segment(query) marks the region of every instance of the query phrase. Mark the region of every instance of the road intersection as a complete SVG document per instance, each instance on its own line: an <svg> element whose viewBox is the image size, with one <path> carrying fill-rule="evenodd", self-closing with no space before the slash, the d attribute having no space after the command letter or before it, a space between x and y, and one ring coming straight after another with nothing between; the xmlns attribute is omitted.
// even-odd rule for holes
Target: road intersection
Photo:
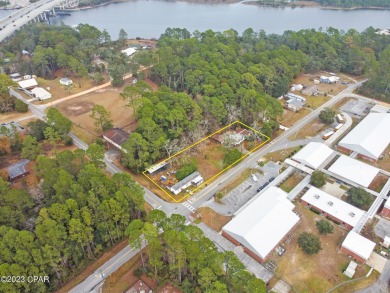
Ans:
<svg viewBox="0 0 390 293"><path fill-rule="evenodd" d="M351 85L347 88L313 111L279 136L250 155L238 164L227 171L194 195L187 198L183 203L168 203L163 200L146 188L144 188L145 194L145 201L149 203L154 209L160 209L168 215L175 213L183 215L189 220L191 213L211 198L216 192L227 184L246 169L256 165L258 160L266 154L289 144L288 138L305 125L316 118L320 112L326 107L331 107L342 99L351 95L354 90L367 80L364 80ZM96 292L104 282L104 278L116 271L119 267L134 256L138 252L129 246L127 246L108 261L86 279L69 292ZM232 245L228 245L221 235L203 225L199 225L206 235L212 239L221 250L234 250L237 256L246 263L247 269L267 282L273 276L259 264L254 264L252 260L248 255L244 255ZM22 98L24 102L29 104L29 109L40 119L45 119L45 107L40 107L29 102ZM106 164L106 169L112 174L124 172L105 156L104 161ZM88 145L72 133L70 133L75 145L81 149L87 150Z"/></svg>

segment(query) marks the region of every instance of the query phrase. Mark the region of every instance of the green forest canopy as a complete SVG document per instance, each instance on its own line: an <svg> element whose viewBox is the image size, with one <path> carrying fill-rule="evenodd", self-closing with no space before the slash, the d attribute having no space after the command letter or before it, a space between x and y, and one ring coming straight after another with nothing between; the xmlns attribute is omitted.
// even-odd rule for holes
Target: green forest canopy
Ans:
<svg viewBox="0 0 390 293"><path fill-rule="evenodd" d="M240 36L234 29L223 32L206 31L189 33L186 29L170 28L159 38L157 51L150 58L155 61L151 78L162 86L154 93L147 91L141 92L135 109L139 124L137 130L132 134L124 147L127 151L123 160L126 166L136 172L141 172L144 168L169 154L168 148L173 148L172 142L176 140L176 146L180 149L219 128L236 120L240 120L270 136L278 127L278 120L282 113L281 105L275 98L287 93L294 77L303 72L314 72L320 70L345 73L353 75L367 75L371 80L361 89L362 93L381 99L390 101L390 74L388 68L390 61L390 38L376 34L376 30L372 28L360 33L355 30L345 32L330 28L325 31L310 29L296 32L288 31L281 35L268 34L247 29Z"/></svg>
<svg viewBox="0 0 390 293"><path fill-rule="evenodd" d="M314 0L314 1L319 3L324 6L347 7L345 8L358 7L390 7L390 0Z"/></svg>

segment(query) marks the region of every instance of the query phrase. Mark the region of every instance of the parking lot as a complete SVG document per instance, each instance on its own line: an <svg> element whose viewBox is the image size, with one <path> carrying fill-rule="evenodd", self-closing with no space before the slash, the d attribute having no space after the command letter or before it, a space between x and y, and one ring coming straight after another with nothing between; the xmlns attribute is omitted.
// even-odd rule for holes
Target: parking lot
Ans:
<svg viewBox="0 0 390 293"><path fill-rule="evenodd" d="M377 224L376 224L374 228L375 234L379 237L383 239L386 236L390 235L390 221L382 218L382 220L381 218Z"/></svg>
<svg viewBox="0 0 390 293"><path fill-rule="evenodd" d="M216 203L212 197L205 205L211 208L217 212L223 215L232 215L259 192L259 187L260 188L267 184L279 175L280 166L271 161L262 167L257 166L256 168L260 170L264 174L260 174L254 171L257 181L254 180L252 176L251 176L245 181L222 198L222 204Z"/></svg>
<svg viewBox="0 0 390 293"><path fill-rule="evenodd" d="M359 118L368 114L370 109L374 105L371 105L367 102L362 100L356 99L352 99L349 101L340 108L340 110L347 113L351 115L352 117Z"/></svg>

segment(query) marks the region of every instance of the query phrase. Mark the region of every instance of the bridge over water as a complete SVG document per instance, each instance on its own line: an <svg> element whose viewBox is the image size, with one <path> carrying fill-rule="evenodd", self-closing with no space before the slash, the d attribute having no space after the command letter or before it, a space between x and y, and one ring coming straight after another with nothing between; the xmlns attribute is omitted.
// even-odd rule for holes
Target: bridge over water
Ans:
<svg viewBox="0 0 390 293"><path fill-rule="evenodd" d="M78 6L79 0L40 0L18 10L12 14L0 20L0 42L4 40L10 36L16 31L25 25L29 23L36 22L44 22L48 21L49 16L56 15L56 10L61 9L74 8Z"/></svg>

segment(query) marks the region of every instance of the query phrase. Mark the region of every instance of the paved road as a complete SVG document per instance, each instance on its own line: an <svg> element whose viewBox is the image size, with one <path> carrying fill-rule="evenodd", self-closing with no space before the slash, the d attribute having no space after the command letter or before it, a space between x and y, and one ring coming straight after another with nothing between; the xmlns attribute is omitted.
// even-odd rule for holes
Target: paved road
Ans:
<svg viewBox="0 0 390 293"><path fill-rule="evenodd" d="M189 198L187 202L179 204L173 204L165 202L145 188L145 200L155 208L159 208L169 215L173 213L181 214L187 217L196 208L209 199L221 188L244 170L254 164L263 156L284 144L288 141L288 137L316 117L323 108L332 106L350 93L365 81L360 82L352 85L346 89L323 105L312 112L289 129L277 138L247 157L244 161L239 164L222 175L197 194ZM133 248L126 247L85 280L75 287L71 292L88 292L91 290L96 290L98 284L102 285L102 271L107 276L115 271L126 261L131 258L134 253ZM41 119L45 119L44 108L29 103L24 99L29 105L30 110ZM122 171L109 160L105 158L105 162L107 166L107 170L113 174ZM75 145L84 150L89 146L73 134L70 134L74 141ZM208 229L204 228L205 235L212 235L219 238L219 234ZM246 253L244 257L247 263L253 265L250 257ZM262 268L259 264L255 266ZM247 270L252 270L249 266ZM264 277L269 275L265 274Z"/></svg>
<svg viewBox="0 0 390 293"><path fill-rule="evenodd" d="M355 89L363 84L367 80L363 80L355 84L353 84L335 96L302 119L278 137L250 155L244 160L234 167L223 174L210 184L191 198L191 202L197 207L209 199L221 188L232 180L239 174L256 162L267 153L279 148L289 143L288 138L289 137L300 129L309 122L315 119L322 110L326 107L330 107L332 106L345 97L350 96Z"/></svg>
<svg viewBox="0 0 390 293"><path fill-rule="evenodd" d="M51 10L54 6L58 5L65 0L41 0L25 7L20 9L14 13L7 17L0 20L0 29L1 27L0 36L0 42L2 41L11 35L17 30L41 14L45 10Z"/></svg>
<svg viewBox="0 0 390 293"><path fill-rule="evenodd" d="M388 260L380 276L377 281L373 284L363 289L356 292L357 293L387 293L389 292L390 278L390 261Z"/></svg>

